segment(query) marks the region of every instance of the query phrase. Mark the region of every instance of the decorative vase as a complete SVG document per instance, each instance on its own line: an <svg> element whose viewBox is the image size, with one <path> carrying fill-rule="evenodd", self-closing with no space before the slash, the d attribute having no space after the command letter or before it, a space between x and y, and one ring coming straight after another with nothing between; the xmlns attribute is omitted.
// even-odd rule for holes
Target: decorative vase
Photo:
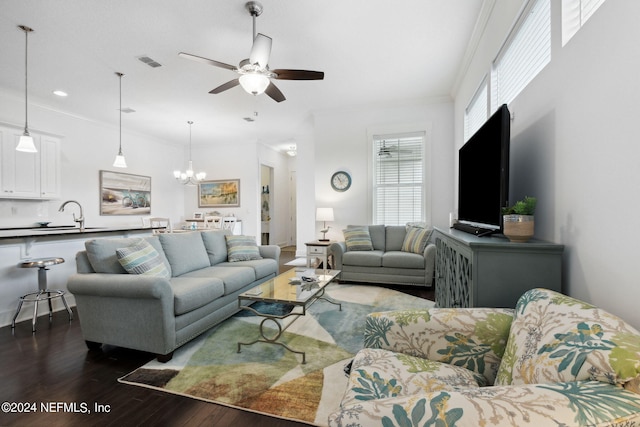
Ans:
<svg viewBox="0 0 640 427"><path fill-rule="evenodd" d="M503 233L511 242L524 243L533 237L534 233L534 215L526 215L510 214L508 215L503 215Z"/></svg>

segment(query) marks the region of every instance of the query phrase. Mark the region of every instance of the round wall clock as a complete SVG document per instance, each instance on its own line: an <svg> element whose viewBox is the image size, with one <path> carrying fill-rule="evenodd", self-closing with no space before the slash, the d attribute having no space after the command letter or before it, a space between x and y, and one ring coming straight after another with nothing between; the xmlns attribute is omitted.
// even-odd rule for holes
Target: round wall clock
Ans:
<svg viewBox="0 0 640 427"><path fill-rule="evenodd" d="M332 175L331 180L331 184L332 188L336 191L343 192L349 189L351 185L352 179L348 172L342 171L337 171Z"/></svg>

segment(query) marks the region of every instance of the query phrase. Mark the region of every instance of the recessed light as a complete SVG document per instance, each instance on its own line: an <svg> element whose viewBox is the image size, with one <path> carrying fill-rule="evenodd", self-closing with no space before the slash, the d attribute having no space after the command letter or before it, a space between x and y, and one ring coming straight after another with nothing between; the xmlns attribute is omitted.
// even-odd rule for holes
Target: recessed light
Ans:
<svg viewBox="0 0 640 427"><path fill-rule="evenodd" d="M61 97L65 97L69 95L65 92L61 90L54 90L53 93L54 94Z"/></svg>

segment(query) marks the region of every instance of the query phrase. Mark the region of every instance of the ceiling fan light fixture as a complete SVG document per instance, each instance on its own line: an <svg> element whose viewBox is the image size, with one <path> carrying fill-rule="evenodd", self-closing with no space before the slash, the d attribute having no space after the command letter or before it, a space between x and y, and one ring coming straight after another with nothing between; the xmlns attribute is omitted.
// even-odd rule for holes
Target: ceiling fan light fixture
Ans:
<svg viewBox="0 0 640 427"><path fill-rule="evenodd" d="M258 95L264 93L270 83L269 78L264 75L256 73L247 73L239 77L239 81L241 86L246 92L254 95Z"/></svg>

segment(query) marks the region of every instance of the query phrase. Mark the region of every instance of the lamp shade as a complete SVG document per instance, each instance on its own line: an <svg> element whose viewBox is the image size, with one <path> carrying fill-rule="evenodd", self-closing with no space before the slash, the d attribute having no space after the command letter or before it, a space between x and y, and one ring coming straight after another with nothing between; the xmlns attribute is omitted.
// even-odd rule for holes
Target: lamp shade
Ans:
<svg viewBox="0 0 640 427"><path fill-rule="evenodd" d="M29 135L28 134L20 136L18 146L17 144L16 150L18 151L31 153L35 153L37 152L37 148L35 146L33 138Z"/></svg>
<svg viewBox="0 0 640 427"><path fill-rule="evenodd" d="M269 78L261 74L251 73L242 75L239 79L239 82L243 89L250 94L257 95L262 94L266 90L270 83Z"/></svg>
<svg viewBox="0 0 640 427"><path fill-rule="evenodd" d="M317 208L316 215L316 220L319 221L334 221L334 215L333 208Z"/></svg>

